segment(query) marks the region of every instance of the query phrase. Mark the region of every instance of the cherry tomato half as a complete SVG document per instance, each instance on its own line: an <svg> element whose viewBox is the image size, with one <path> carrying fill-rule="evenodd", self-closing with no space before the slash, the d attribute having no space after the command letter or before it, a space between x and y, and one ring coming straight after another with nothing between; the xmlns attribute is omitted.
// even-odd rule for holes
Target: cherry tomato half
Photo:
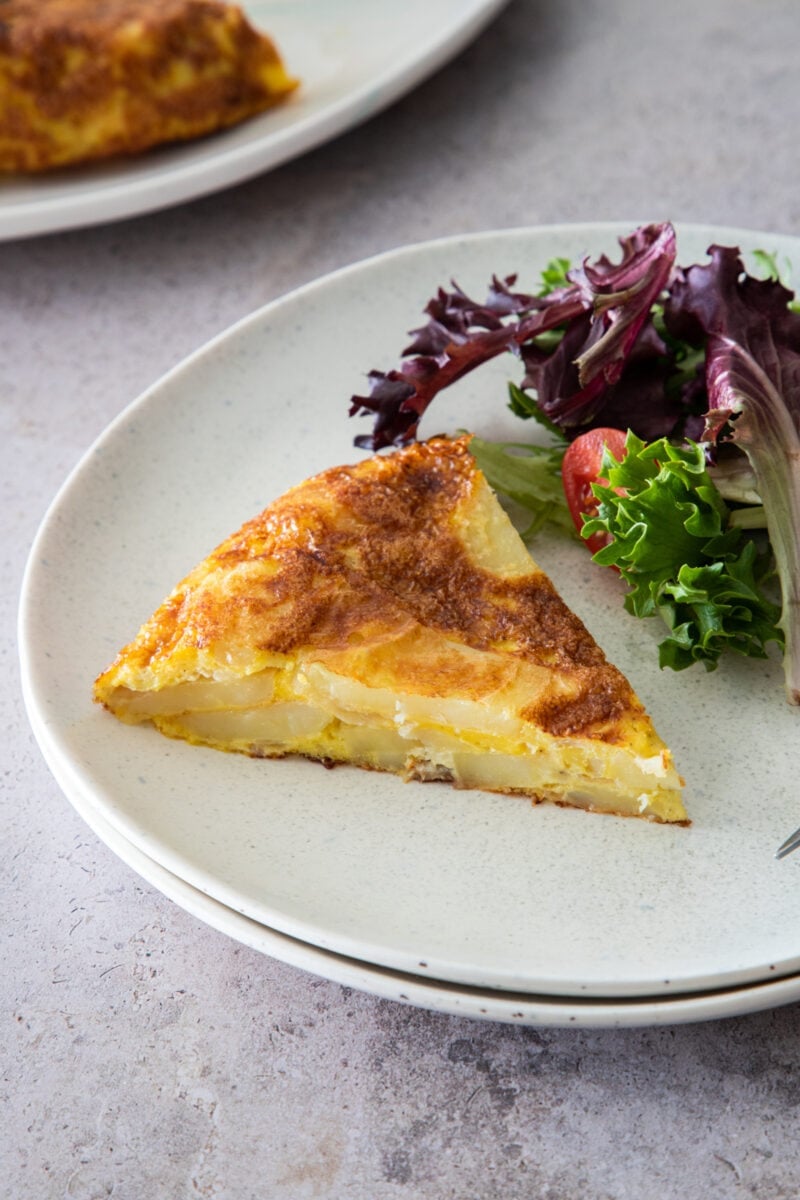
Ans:
<svg viewBox="0 0 800 1200"><path fill-rule="evenodd" d="M619 461L623 458L625 451L626 433L617 428L594 428L580 435L570 444L564 456L562 467L562 480L567 503L576 528L580 532L586 516L593 516L597 513L598 502L591 489L592 483L605 482L599 475L604 446ZM596 533L585 540L590 552L595 553L609 542L608 534Z"/></svg>

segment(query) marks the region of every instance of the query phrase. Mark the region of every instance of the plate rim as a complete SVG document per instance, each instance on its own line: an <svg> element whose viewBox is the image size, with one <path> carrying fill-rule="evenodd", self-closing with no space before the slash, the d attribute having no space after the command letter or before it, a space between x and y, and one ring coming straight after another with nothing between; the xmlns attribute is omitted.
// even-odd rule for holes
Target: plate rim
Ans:
<svg viewBox="0 0 800 1200"><path fill-rule="evenodd" d="M487 989L394 970L327 950L264 925L211 897L155 861L112 826L85 796L75 792L67 796L78 815L103 844L130 869L184 912L233 940L286 965L360 992L408 1006L475 1020L554 1028L641 1028L735 1018L800 1001L800 974L745 985L674 995L598 998L508 992L501 988Z"/></svg>

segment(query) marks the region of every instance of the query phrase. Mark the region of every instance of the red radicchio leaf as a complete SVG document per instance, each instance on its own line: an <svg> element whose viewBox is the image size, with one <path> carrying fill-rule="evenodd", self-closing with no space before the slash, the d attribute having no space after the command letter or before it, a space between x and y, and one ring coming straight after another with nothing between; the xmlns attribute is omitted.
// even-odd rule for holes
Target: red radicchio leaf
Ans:
<svg viewBox="0 0 800 1200"><path fill-rule="evenodd" d="M760 280L746 274L738 248L714 246L709 248L710 263L677 270L664 313L666 326L673 336L699 346L710 338L706 354L709 407L707 435L715 438L722 434L732 413L740 408L738 402L733 409L721 400L719 384L711 391L712 378L721 378L713 365L725 346L734 343L763 371L782 398L781 403L789 411L796 430L800 433L800 315L788 307L794 293L775 280Z"/></svg>

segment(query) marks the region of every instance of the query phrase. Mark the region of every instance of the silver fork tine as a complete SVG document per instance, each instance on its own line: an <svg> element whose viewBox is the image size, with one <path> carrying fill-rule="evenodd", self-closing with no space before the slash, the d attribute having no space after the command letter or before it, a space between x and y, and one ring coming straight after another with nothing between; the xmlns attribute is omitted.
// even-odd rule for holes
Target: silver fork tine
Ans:
<svg viewBox="0 0 800 1200"><path fill-rule="evenodd" d="M780 859L791 853L800 846L800 828L784 841L775 854L776 859Z"/></svg>

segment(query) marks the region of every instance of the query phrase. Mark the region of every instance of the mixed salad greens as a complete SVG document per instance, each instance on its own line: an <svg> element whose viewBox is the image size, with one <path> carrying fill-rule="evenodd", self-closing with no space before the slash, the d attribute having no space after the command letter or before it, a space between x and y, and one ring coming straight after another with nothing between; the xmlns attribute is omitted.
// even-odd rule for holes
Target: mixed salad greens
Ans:
<svg viewBox="0 0 800 1200"><path fill-rule="evenodd" d="M523 366L522 380L509 386L509 406L519 418L539 420L551 434L552 444L493 443L474 437L471 448L493 487L531 511L530 537L547 521L567 530L575 520L599 564L614 566L629 587L624 604L635 616L661 615L670 633L659 649L660 664L679 670L699 661L711 670L725 649L764 658L771 642L783 648L787 698L800 705L800 306L780 280L774 259L763 251L753 257L762 277L747 273L737 248L712 245L706 262L683 267L676 263L676 233L670 222L641 227L620 241L621 260L551 261L535 294L516 290L517 276L492 279L485 302L476 302L456 285L438 291L427 307L427 324L414 331L399 368L369 373L369 395L352 397L350 413L372 415L372 433L356 437L356 445L373 451L414 441L422 415L441 390L500 353L513 352ZM575 461L584 473L592 463L590 487L575 488ZM582 512L575 512L576 495L583 498Z"/></svg>

